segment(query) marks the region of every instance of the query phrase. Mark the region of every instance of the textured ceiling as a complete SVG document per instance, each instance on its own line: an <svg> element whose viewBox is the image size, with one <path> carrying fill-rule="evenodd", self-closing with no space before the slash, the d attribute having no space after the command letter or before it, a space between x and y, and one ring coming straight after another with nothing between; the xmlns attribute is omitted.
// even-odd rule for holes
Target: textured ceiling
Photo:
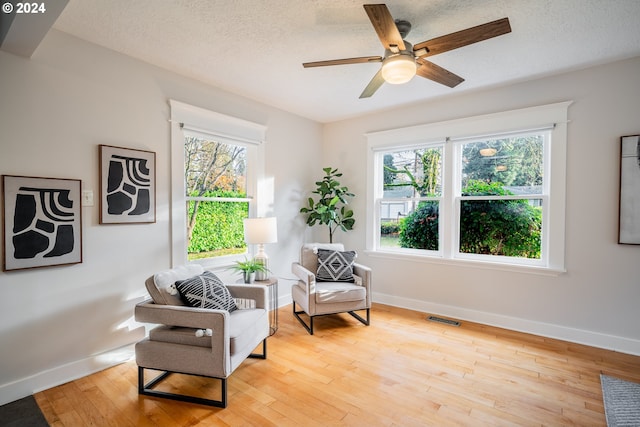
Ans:
<svg viewBox="0 0 640 427"><path fill-rule="evenodd" d="M303 69L303 62L383 54L383 48L362 6L367 2L346 0L71 0L53 27L59 30L161 67L247 97L320 122L328 122L479 88L504 84L640 55L640 0L399 0L386 3L394 18L409 20L413 27L406 40L415 43L505 17L510 18L512 33L429 58L433 62L467 79L453 90L419 77L404 85L385 85L370 99L358 99L360 93L380 67L380 63L358 64Z"/></svg>

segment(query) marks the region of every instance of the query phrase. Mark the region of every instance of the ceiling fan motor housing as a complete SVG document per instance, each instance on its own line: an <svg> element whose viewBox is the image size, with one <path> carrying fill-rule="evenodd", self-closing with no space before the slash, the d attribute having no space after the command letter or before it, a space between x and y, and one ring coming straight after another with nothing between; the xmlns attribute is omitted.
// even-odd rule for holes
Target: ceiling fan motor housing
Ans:
<svg viewBox="0 0 640 427"><path fill-rule="evenodd" d="M397 28L403 40L406 38L410 31L412 27L410 22L405 20L399 20L399 19L394 21Z"/></svg>

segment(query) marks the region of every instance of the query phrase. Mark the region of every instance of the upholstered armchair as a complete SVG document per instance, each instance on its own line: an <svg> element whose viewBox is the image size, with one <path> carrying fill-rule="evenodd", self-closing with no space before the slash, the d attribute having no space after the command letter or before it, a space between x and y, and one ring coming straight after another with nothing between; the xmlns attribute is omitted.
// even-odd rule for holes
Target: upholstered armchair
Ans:
<svg viewBox="0 0 640 427"><path fill-rule="evenodd" d="M149 277L145 283L151 299L138 304L135 308L135 318L138 322L157 324L149 333L148 337L136 344L135 349L138 372L138 390L140 394L221 407L227 407L227 379L247 357L266 358L266 341L269 331L267 287L258 285L224 285L204 296L194 296L194 289L215 289L210 283L218 284L219 279L197 265L189 265L161 272ZM161 391L154 389L171 373L176 373L215 378L221 381L220 399L211 399ZM255 309L236 309L235 302L242 302L236 298L241 298L243 302L255 301ZM163 372L145 385L145 368ZM212 303L231 304L223 309L201 308ZM262 354L252 352L262 344ZM196 304L187 305L184 301Z"/></svg>
<svg viewBox="0 0 640 427"><path fill-rule="evenodd" d="M370 319L371 295L371 269L362 265L355 263L355 252L344 250L343 244L333 244L312 243L302 246L300 261L292 263L292 271L299 281L292 286L293 314L309 333L313 335L315 317L346 312L365 325L369 325ZM366 310L366 319L354 311ZM305 312L309 319L308 325L301 316Z"/></svg>

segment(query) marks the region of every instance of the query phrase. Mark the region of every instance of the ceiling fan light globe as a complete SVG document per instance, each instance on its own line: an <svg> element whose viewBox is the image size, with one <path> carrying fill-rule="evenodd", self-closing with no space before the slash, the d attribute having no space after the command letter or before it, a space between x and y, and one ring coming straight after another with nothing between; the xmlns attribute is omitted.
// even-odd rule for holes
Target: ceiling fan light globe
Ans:
<svg viewBox="0 0 640 427"><path fill-rule="evenodd" d="M387 83L394 84L402 84L411 80L416 75L417 66L414 58L407 55L397 55L386 58L383 63L381 72L382 76Z"/></svg>

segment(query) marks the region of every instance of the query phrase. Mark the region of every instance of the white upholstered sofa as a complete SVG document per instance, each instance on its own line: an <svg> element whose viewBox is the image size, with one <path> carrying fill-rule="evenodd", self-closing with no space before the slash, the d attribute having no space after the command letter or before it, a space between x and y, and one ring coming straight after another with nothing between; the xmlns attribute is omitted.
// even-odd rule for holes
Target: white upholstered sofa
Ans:
<svg viewBox="0 0 640 427"><path fill-rule="evenodd" d="M293 314L312 336L314 332L314 317L346 312L365 325L369 325L370 321L371 295L371 268L351 261L353 281L340 281L338 276L344 271L343 260L334 259L338 265L328 266L330 276L334 274L338 280L334 281L329 276L322 279L318 274L319 260L318 251L322 250L340 253L345 253L344 246L339 243L328 244L324 243L309 243L302 246L300 260L292 264L292 271L298 280L292 287ZM365 318L355 312L365 310ZM304 313L308 319L308 323L300 316ZM330 258L326 264L331 264Z"/></svg>
<svg viewBox="0 0 640 427"><path fill-rule="evenodd" d="M160 272L148 278L145 283L151 299L138 304L135 308L135 320L156 325L145 339L137 343L135 349L138 372L138 390L140 394L223 407L227 406L227 379L247 357L266 358L266 339L269 335L267 287L259 285L225 285L232 297L255 301L255 309L237 309L230 312L225 310L187 306L176 292L174 283L205 273L200 265L188 265ZM221 380L220 396L218 400L162 391L154 389L171 373L176 373L216 378ZM164 371L151 382L145 383L145 369ZM262 353L253 353L262 343Z"/></svg>

